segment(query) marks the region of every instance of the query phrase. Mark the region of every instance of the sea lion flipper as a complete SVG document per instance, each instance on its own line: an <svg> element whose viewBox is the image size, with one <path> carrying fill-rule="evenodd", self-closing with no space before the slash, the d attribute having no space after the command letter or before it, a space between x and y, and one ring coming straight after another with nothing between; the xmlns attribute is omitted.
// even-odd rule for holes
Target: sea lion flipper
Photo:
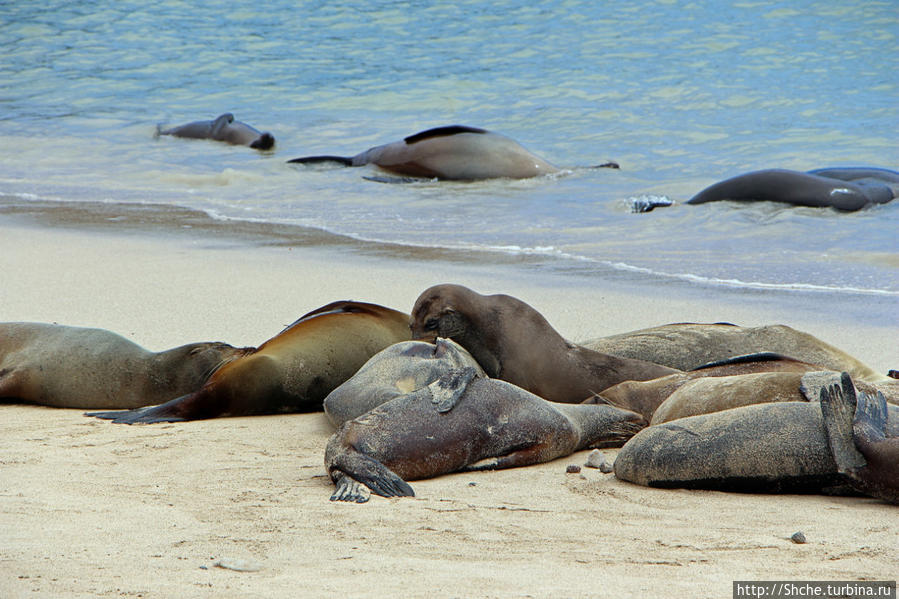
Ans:
<svg viewBox="0 0 899 599"><path fill-rule="evenodd" d="M333 460L329 467L331 479L340 487L330 499L344 501L359 501L348 497L357 497L361 491L352 488L352 483L341 479L347 478L368 488L371 492L384 497L415 496L412 487L382 463L351 448L347 448L333 456ZM341 495L345 495L347 499L341 499Z"/></svg>
<svg viewBox="0 0 899 599"><path fill-rule="evenodd" d="M316 156L308 156L295 158L287 161L287 163L314 164L326 162L335 162L347 166L353 166L353 161L352 157L337 156L331 155L320 155Z"/></svg>
<svg viewBox="0 0 899 599"><path fill-rule="evenodd" d="M477 370L470 366L462 369L455 369L445 374L428 386L431 396L431 400L434 405L438 413L445 413L451 411L455 406L464 393L469 383L478 376Z"/></svg>
<svg viewBox="0 0 899 599"><path fill-rule="evenodd" d="M858 392L855 415L853 422L853 431L857 447L860 441L865 444L886 440L886 428L888 415L886 398L879 390L876 395L863 392Z"/></svg>
<svg viewBox="0 0 899 599"><path fill-rule="evenodd" d="M100 412L91 412L85 413L85 416L94 417L111 420L115 423L128 424L146 424L166 422L182 422L186 419L176 414L172 408L181 403L184 397L180 397L163 404L130 410L123 410Z"/></svg>
<svg viewBox="0 0 899 599"><path fill-rule="evenodd" d="M343 473L339 473L335 481L336 488L330 499L332 501L339 501L360 503L364 503L368 501L370 497L370 492L367 487Z"/></svg>
<svg viewBox="0 0 899 599"><path fill-rule="evenodd" d="M822 387L820 391L820 402L825 430L830 448L839 471L844 474L849 473L866 465L866 460L856 447L853 438L853 421L856 410L857 400L853 384L848 374L844 372L841 377L841 384Z"/></svg>

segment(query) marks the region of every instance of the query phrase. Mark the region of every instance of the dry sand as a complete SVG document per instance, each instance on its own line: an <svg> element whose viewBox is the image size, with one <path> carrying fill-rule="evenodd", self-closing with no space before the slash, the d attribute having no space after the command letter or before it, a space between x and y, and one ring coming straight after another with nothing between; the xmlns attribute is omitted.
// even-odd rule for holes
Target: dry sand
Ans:
<svg viewBox="0 0 899 599"><path fill-rule="evenodd" d="M584 464L586 451L543 465L496 472L464 473L411 483L418 497L388 500L377 497L362 505L328 502L332 487L322 464L323 449L332 430L322 414L258 417L130 427L83 417L81 411L0 404L0 597L384 597L731 597L733 580L895 580L899 555L899 520L896 508L868 498L751 495L641 488L588 468L566 475L567 464ZM366 300L408 311L421 290L438 282L458 282L485 293L504 292L520 297L544 313L562 334L576 341L674 321L729 321L748 326L780 322L811 332L882 371L899 366L896 325L854 320L812 295L745 293L676 293L671 289L621 286L597 289L595 281L541 277L522 268L491 269L470 264L370 256L347 248L267 247L215 237L135 233L127 235L33 226L5 218L0 224L0 321L28 320L107 328L155 350L193 341L222 340L237 345L257 345L307 311L337 299ZM807 544L793 544L791 534L803 531Z"/></svg>

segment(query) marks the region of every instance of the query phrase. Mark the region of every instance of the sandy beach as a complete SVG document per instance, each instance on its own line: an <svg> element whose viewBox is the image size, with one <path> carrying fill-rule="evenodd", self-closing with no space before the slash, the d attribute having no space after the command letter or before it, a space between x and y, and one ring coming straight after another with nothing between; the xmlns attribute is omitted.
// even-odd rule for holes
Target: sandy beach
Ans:
<svg viewBox="0 0 899 599"><path fill-rule="evenodd" d="M641 488L589 468L567 475L567 464L584 464L587 452L538 466L495 472L457 474L412 483L417 497L391 500L375 497L365 505L330 503L331 484L322 464L324 445L333 431L322 414L271 416L130 427L83 417L82 411L0 404L0 597L383 597L730 597L734 580L894 580L899 544L896 508L870 498L781 495L751 495ZM595 278L542 277L538 269L510 264L497 269L471 261L415 260L414 252L384 256L352 246L268 245L223 230L198 232L119 226L113 221L64 226L17 216L0 217L0 320L53 322L110 329L154 351L203 339L256 346L304 313L337 299L356 299L409 311L418 294L433 283L456 282L485 293L508 293L532 304L566 337L575 341L671 322L732 322L744 325L783 323L810 332L881 371L899 367L899 335L894 298L858 297L835 301L829 295L664 286L619 280L599 285ZM791 534L803 531L807 544L793 544Z"/></svg>

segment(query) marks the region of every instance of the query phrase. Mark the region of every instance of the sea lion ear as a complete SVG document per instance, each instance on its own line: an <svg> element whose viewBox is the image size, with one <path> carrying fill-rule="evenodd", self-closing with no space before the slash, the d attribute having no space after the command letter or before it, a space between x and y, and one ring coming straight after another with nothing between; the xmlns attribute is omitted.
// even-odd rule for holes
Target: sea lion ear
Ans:
<svg viewBox="0 0 899 599"><path fill-rule="evenodd" d="M469 366L461 369L454 369L448 372L427 387L431 394L431 401L438 413L445 413L451 411L461 398L470 382L478 376L476 369Z"/></svg>

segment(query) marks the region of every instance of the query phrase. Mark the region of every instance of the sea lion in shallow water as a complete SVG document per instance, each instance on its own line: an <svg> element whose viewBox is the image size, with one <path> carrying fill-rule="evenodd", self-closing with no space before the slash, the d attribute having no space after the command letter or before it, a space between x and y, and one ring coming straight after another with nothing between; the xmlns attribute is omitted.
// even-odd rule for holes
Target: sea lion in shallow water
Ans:
<svg viewBox="0 0 899 599"><path fill-rule="evenodd" d="M209 139L225 142L236 145L245 145L257 150L269 150L275 145L274 137L269 132L261 132L249 125L240 121L235 120L233 114L227 112L210 121L197 121L164 130L157 126L157 135L169 135L182 138L201 139Z"/></svg>
<svg viewBox="0 0 899 599"><path fill-rule="evenodd" d="M840 384L821 389L820 402L827 439L839 472L845 475L855 490L899 504L899 436L889 436L887 428L889 409L882 393L870 394L856 391L848 374L844 372Z"/></svg>
<svg viewBox="0 0 899 599"><path fill-rule="evenodd" d="M300 157L287 162L309 164L325 162L335 162L343 165L356 167L371 164L387 171L404 176L450 180L478 180L496 178L528 178L560 172L558 168L530 152L513 140L500 134L468 126L453 125L426 130L389 144L374 147L352 157L334 156L329 155ZM599 166L617 168L617 164L610 162Z"/></svg>
<svg viewBox="0 0 899 599"><path fill-rule="evenodd" d="M337 386L348 379L372 356L389 345L409 339L408 315L382 306L352 301L338 301L310 312L252 352L223 366L196 392L154 407L122 412L102 412L89 415L129 424L183 421L221 417L321 410L323 399Z"/></svg>
<svg viewBox="0 0 899 599"><path fill-rule="evenodd" d="M626 443L619 453L614 466L616 476L622 480L653 487L710 489L755 492L815 492L844 485L845 480L838 470L825 433L821 407L818 402L782 402L757 404L674 420L645 428ZM889 408L887 436L899 436L899 408ZM830 381L838 381L841 373L830 373Z"/></svg>
<svg viewBox="0 0 899 599"><path fill-rule="evenodd" d="M467 350L490 377L505 380L551 401L566 403L579 403L596 393L625 380L648 380L676 372L676 370L646 361L605 355L566 341L536 310L524 302L508 295L482 295L460 285L444 284L429 288L420 295L413 307L411 325L413 339L431 341L437 337L451 338Z"/></svg>
<svg viewBox="0 0 899 599"><path fill-rule="evenodd" d="M679 323L664 325L585 341L581 345L599 352L648 361L687 371L718 361L760 352L771 352L819 366L824 370L849 371L853 378L874 382L889 380L887 376L881 374L839 349L809 334L785 325L771 325L756 327L744 327L726 323L705 324L701 323Z"/></svg>
<svg viewBox="0 0 899 599"><path fill-rule="evenodd" d="M826 168L803 172L781 169L768 169L742 174L709 186L688 200L686 204L700 204L712 201L728 200L737 201L772 201L802 206L821 207L830 207L843 211L856 211L869 205L887 203L899 195L899 172L884 169L860 167L856 168Z"/></svg>
<svg viewBox="0 0 899 599"><path fill-rule="evenodd" d="M159 352L151 352L109 330L30 322L0 323L0 399L64 408L103 409L127 409L160 403L199 389L211 374L224 363L251 350L217 342L194 343Z"/></svg>
<svg viewBox="0 0 899 599"><path fill-rule="evenodd" d="M386 497L415 495L406 481L427 478L456 471L506 468L544 462L590 447L617 446L646 424L639 415L609 406L553 404L506 382L477 376L475 369L468 367L445 374L427 387L389 401L354 420L346 422L329 440L325 454L325 466L336 488L331 500L363 502L368 498L367 490Z"/></svg>
<svg viewBox="0 0 899 599"><path fill-rule="evenodd" d="M408 341L394 344L373 356L354 375L331 392L323 402L324 411L330 422L337 427L392 399L415 391L430 384L448 372L468 367L474 368L478 376L486 376L482 369L466 350L450 339L438 338L434 344L420 341Z"/></svg>

